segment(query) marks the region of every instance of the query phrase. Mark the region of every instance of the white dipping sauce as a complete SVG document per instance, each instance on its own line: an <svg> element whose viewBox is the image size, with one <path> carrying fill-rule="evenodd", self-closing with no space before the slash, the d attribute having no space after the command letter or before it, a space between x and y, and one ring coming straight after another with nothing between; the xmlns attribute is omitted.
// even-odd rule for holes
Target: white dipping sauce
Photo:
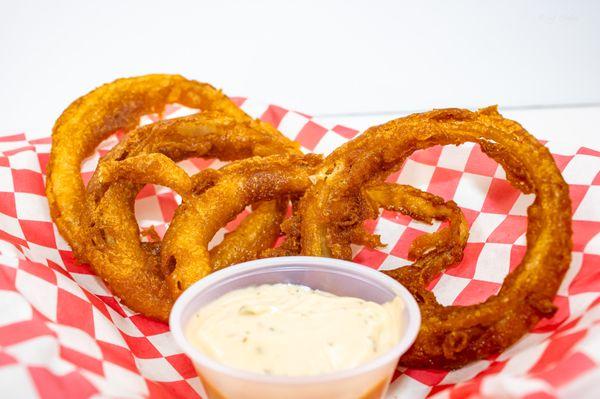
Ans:
<svg viewBox="0 0 600 399"><path fill-rule="evenodd" d="M221 363L232 367L264 374L293 376L321 374L355 367L386 352L398 343L405 330L401 318L404 304L399 297L383 305L353 297L342 297L300 285L286 284L266 284L231 291L199 310L188 323L185 333L191 344L207 356Z"/></svg>

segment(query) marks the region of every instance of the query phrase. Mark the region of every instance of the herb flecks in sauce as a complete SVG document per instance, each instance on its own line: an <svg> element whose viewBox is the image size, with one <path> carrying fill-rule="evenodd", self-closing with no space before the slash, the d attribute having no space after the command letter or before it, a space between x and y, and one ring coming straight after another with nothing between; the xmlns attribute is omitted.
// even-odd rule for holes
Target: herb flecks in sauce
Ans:
<svg viewBox="0 0 600 399"><path fill-rule="evenodd" d="M403 305L399 298L382 305L357 298L336 296L330 293L311 289L304 286L288 284L274 284L249 287L229 292L198 311L187 326L186 334L191 343L208 356L226 365L264 374L283 375L309 375L320 374L354 367L386 352L398 342L403 333L401 318Z"/></svg>

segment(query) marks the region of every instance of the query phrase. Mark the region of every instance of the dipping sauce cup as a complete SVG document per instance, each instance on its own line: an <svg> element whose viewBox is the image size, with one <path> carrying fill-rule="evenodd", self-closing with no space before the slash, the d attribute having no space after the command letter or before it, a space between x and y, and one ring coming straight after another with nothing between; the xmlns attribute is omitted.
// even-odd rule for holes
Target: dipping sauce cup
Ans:
<svg viewBox="0 0 600 399"><path fill-rule="evenodd" d="M420 328L421 318L417 303L407 289L393 279L378 271L355 263L329 258L295 256L262 259L248 262L226 268L207 276L186 290L175 303L170 316L170 327L175 341L193 362L208 398L213 399L309 399L323 398L350 399L379 399L385 395L400 356L407 351L414 341ZM404 334L398 343L387 352L357 367L320 375L296 376L265 375L226 366L204 355L189 342L184 332L191 318L199 309L230 291L250 286L276 283L287 283L303 285L340 296L356 297L382 304L399 296L405 304L403 315Z"/></svg>

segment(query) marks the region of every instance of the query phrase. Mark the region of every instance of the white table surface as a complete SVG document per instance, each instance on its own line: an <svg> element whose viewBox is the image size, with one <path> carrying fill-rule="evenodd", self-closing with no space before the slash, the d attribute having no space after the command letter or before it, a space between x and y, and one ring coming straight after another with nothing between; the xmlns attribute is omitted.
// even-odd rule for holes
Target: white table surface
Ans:
<svg viewBox="0 0 600 399"><path fill-rule="evenodd" d="M498 103L504 114L521 122L538 138L568 142L600 149L600 1L511 0L502 2L466 0L414 2L392 1L309 1L292 3L272 0L250 1L182 1L160 2L124 1L0 1L0 135L25 131L35 136L46 136L59 113L74 99L98 85L119 77L155 72L179 73L223 88L227 94L246 96L312 114L324 121L335 121L359 129L414 111L449 106L473 108Z"/></svg>

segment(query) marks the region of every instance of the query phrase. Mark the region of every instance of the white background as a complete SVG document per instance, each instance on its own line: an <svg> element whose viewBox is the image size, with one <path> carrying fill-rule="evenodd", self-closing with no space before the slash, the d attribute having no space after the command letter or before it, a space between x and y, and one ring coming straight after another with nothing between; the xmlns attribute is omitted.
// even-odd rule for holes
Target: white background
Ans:
<svg viewBox="0 0 600 399"><path fill-rule="evenodd" d="M359 128L408 112L446 106L471 107L498 104L507 115L518 119L539 138L564 140L600 149L600 1L471 1L467 0L412 2L394 1L189 1L153 2L131 1L33 1L0 0L0 135L24 131L37 136L48 135L54 120L71 101L98 85L119 77L155 72L179 73L223 88L227 94L251 97Z"/></svg>

